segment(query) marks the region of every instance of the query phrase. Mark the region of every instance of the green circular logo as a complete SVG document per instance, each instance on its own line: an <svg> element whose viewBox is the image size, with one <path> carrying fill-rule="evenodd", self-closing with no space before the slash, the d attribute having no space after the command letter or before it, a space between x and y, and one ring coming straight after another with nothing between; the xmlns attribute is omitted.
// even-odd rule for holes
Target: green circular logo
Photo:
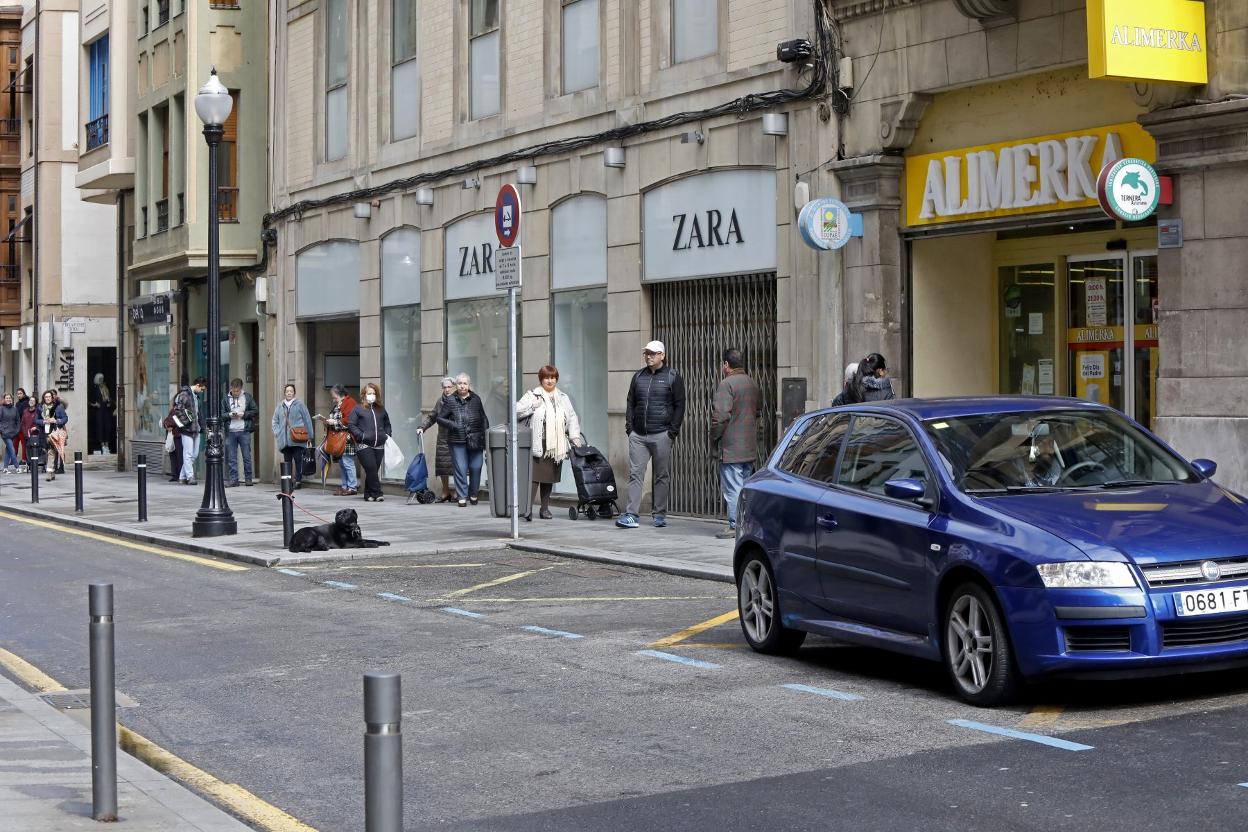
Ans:
<svg viewBox="0 0 1248 832"><path fill-rule="evenodd" d="M1155 213L1160 203L1160 178L1153 167L1146 161L1134 158L1126 158L1106 166L1098 178L1098 195L1102 208L1111 216L1130 222L1146 219Z"/></svg>

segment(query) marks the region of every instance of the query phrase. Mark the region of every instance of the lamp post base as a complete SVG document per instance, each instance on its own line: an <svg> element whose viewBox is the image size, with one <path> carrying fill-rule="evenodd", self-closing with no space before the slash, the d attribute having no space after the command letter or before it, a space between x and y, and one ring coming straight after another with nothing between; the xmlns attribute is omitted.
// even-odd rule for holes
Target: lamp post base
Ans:
<svg viewBox="0 0 1248 832"><path fill-rule="evenodd" d="M222 514L214 513L206 515L202 510L196 516L192 525L192 538L201 538L237 535L237 523L231 513Z"/></svg>

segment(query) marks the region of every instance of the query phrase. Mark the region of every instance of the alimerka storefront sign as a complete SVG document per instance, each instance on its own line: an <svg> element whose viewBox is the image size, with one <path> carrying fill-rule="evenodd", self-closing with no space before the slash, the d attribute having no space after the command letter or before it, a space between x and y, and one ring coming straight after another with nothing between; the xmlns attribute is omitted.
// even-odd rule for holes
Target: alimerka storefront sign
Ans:
<svg viewBox="0 0 1248 832"><path fill-rule="evenodd" d="M1155 160L1155 142L1149 134L1135 122L909 157L906 161L905 188L907 226L911 227L1098 206L1097 176L1106 165L1127 157Z"/></svg>
<svg viewBox="0 0 1248 832"><path fill-rule="evenodd" d="M1125 80L1152 80L1204 85L1208 80L1206 47L1205 4L1196 0L1087 0L1087 14L1089 77Z"/></svg>

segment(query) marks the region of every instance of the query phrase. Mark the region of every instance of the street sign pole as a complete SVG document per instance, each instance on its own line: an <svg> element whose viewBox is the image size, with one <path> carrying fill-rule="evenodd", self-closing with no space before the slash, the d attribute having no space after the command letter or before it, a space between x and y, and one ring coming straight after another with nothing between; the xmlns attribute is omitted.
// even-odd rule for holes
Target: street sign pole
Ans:
<svg viewBox="0 0 1248 832"><path fill-rule="evenodd" d="M508 339L509 369L507 382L509 410L508 453L508 490L510 497L511 539L520 540L519 526L520 489L518 455L518 421L515 409L517 398L516 380L518 367L517 302L517 291L521 286L521 252L519 242L521 203L519 193L513 185L505 184L500 189L496 202L495 224L500 247L495 256L495 275L496 289L508 289Z"/></svg>

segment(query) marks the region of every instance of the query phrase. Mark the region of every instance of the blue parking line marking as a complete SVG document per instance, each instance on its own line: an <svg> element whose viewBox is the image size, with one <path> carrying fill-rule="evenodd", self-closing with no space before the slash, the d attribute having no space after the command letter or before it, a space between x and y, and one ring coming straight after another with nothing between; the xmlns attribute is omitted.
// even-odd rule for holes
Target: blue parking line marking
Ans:
<svg viewBox="0 0 1248 832"><path fill-rule="evenodd" d="M1248 782L1244 782L1246 783L1241 783L1237 784L1238 786L1248 788Z"/></svg>
<svg viewBox="0 0 1248 832"><path fill-rule="evenodd" d="M293 569L287 568L279 568L275 571L288 575L293 576L302 576L306 573Z"/></svg>
<svg viewBox="0 0 1248 832"><path fill-rule="evenodd" d="M1093 750L1093 746L1086 745L1048 736L1019 731L967 720L958 719L947 721L952 725L1002 736L1033 742L1068 751L1080 751Z"/></svg>
<svg viewBox="0 0 1248 832"><path fill-rule="evenodd" d="M382 598L402 602L409 602L413 599L407 597L387 592L377 593L377 595Z"/></svg>
<svg viewBox="0 0 1248 832"><path fill-rule="evenodd" d="M568 639L580 639L585 638L581 635L559 630L550 629L534 625L521 626L521 629L531 632Z"/></svg>
<svg viewBox="0 0 1248 832"><path fill-rule="evenodd" d="M473 612L459 608L449 607L443 607L441 610L448 613L471 618L485 618L484 614Z"/></svg>
<svg viewBox="0 0 1248 832"><path fill-rule="evenodd" d="M324 585L342 589L353 589L357 588L356 585L332 580L325 580Z"/></svg>
<svg viewBox="0 0 1248 832"><path fill-rule="evenodd" d="M637 655L648 656L693 667L704 669L718 669L722 666L713 663L681 656L656 650L645 649L637 651Z"/></svg>
<svg viewBox="0 0 1248 832"><path fill-rule="evenodd" d="M828 698L846 701L855 701L860 700L864 697L855 694L829 689L816 687L803 684L793 683L780 685L787 689L814 694Z"/></svg>

